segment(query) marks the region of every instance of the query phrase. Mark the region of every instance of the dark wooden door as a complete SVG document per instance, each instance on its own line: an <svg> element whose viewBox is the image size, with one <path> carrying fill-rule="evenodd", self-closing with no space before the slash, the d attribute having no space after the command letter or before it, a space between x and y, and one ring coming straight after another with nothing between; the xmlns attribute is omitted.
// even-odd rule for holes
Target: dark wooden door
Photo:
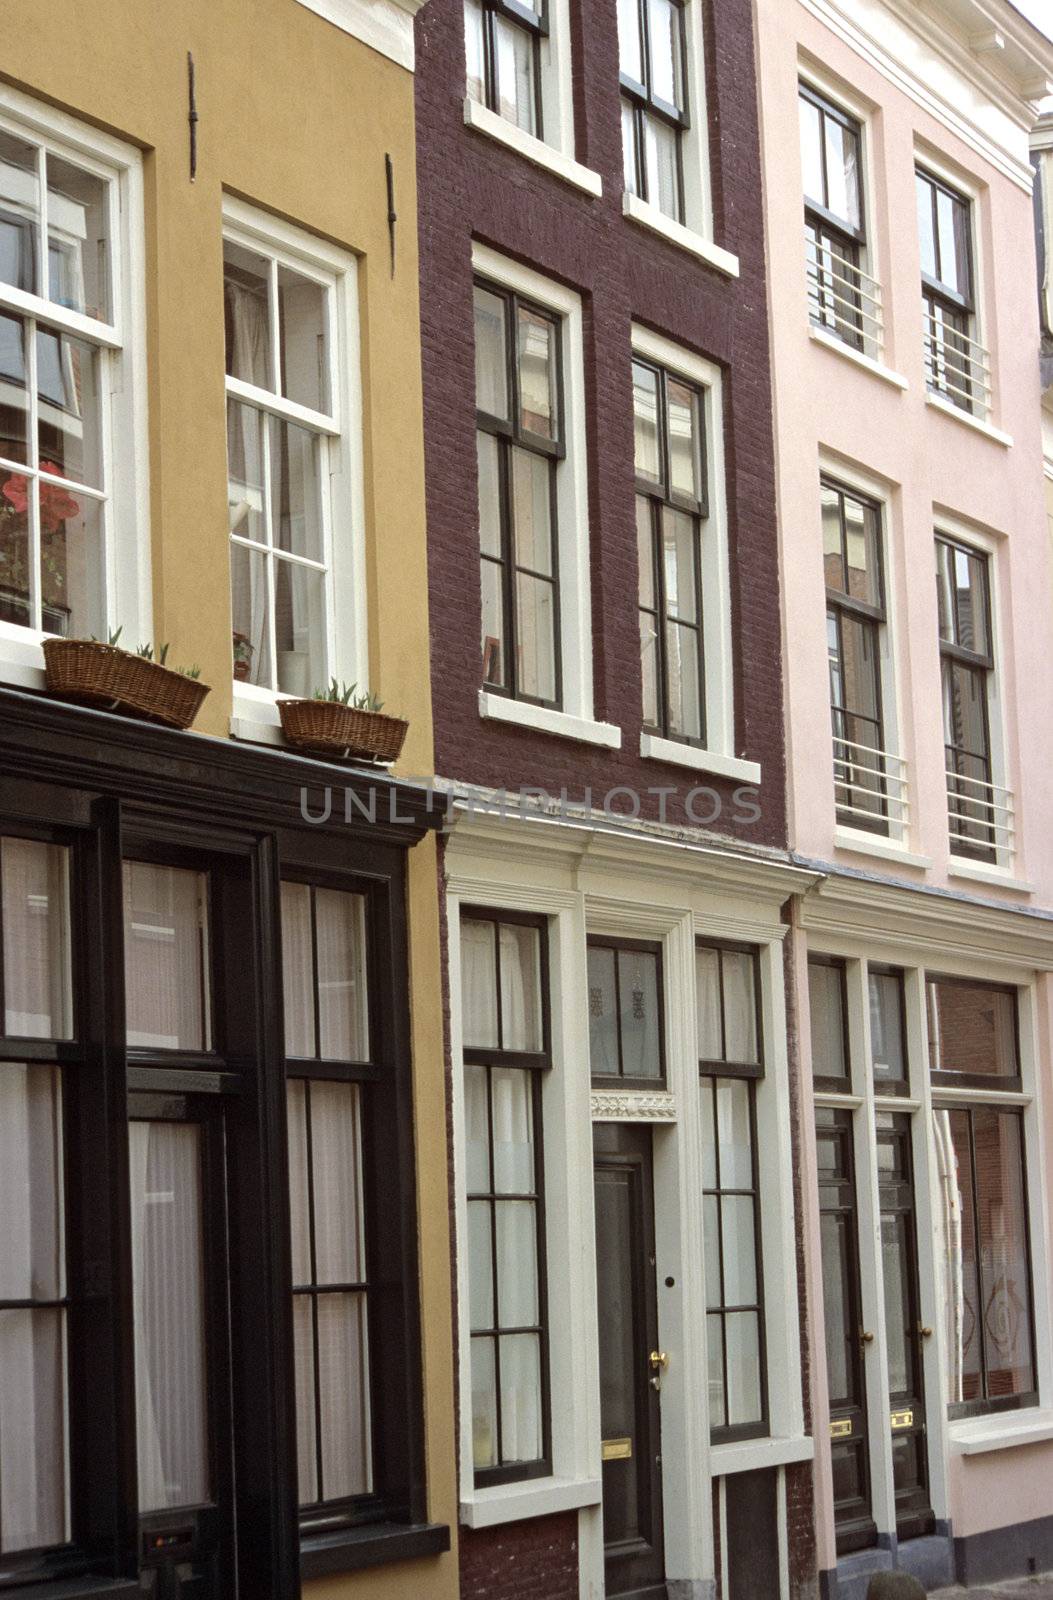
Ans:
<svg viewBox="0 0 1053 1600"><path fill-rule="evenodd" d="M642 1600L665 1600L659 1393L663 1369L659 1344L655 1268L654 1194L651 1129L627 1124L594 1124L595 1199L605 1558L605 1587L607 1596L632 1595Z"/></svg>

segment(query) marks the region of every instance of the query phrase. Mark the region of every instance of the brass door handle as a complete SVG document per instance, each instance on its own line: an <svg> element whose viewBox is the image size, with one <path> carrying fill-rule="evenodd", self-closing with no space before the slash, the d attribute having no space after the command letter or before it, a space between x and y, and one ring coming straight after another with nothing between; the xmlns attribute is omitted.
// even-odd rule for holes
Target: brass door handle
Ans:
<svg viewBox="0 0 1053 1600"><path fill-rule="evenodd" d="M869 1331L861 1331L859 1336L861 1345L870 1345L874 1340L874 1333Z"/></svg>
<svg viewBox="0 0 1053 1600"><path fill-rule="evenodd" d="M924 1339L931 1338L933 1331L931 1327L919 1324L917 1330L919 1336Z"/></svg>
<svg viewBox="0 0 1053 1600"><path fill-rule="evenodd" d="M650 1367L655 1370L665 1370L668 1366L668 1357L666 1353L661 1351L651 1351L649 1358Z"/></svg>

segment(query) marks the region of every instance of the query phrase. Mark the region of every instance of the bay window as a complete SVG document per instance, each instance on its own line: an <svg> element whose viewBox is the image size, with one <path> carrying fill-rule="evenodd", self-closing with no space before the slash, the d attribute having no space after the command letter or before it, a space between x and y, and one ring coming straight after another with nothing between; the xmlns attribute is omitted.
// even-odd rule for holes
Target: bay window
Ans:
<svg viewBox="0 0 1053 1600"><path fill-rule="evenodd" d="M689 126L684 0L618 0L618 30L625 190L677 222L685 222L684 133Z"/></svg>

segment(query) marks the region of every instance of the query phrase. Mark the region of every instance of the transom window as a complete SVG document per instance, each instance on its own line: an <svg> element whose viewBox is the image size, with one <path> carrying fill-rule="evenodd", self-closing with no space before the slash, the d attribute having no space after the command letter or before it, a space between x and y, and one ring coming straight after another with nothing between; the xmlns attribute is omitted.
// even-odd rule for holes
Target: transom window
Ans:
<svg viewBox="0 0 1053 1600"><path fill-rule="evenodd" d="M589 1022L592 1079L616 1079L627 1084L653 1085L665 1078L661 948L658 944L589 936L588 947Z"/></svg>
<svg viewBox="0 0 1053 1600"><path fill-rule="evenodd" d="M466 0L465 15L468 96L531 135L543 138L540 43L547 32L547 0Z"/></svg>
<svg viewBox="0 0 1053 1600"><path fill-rule="evenodd" d="M953 854L993 861L1007 838L1004 796L994 789L989 706L994 668L988 556L942 536L936 539L937 589L950 844Z"/></svg>
<svg viewBox="0 0 1053 1600"><path fill-rule="evenodd" d="M705 698L701 564L702 523L708 515L707 472L704 449L705 401L701 388L663 368L634 359L633 372L637 544L644 726L662 736L697 745L705 743Z"/></svg>
<svg viewBox="0 0 1053 1600"><path fill-rule="evenodd" d="M942 180L920 168L916 172L916 196L921 257L926 377L929 388L964 410L987 412L987 386L986 355L974 340L975 298L970 200Z"/></svg>
<svg viewBox="0 0 1053 1600"><path fill-rule="evenodd" d="M862 129L856 120L804 82L798 88L805 204L806 257L809 283L809 307L812 320L858 350L864 350L867 335L873 336L879 325L879 310L870 281L864 273L866 242L862 179Z"/></svg>
<svg viewBox="0 0 1053 1600"><path fill-rule="evenodd" d="M683 135L688 126L687 65L683 0L618 0L618 32L625 185L627 192L652 205L675 221L683 222L685 213Z"/></svg>
<svg viewBox="0 0 1053 1600"><path fill-rule="evenodd" d="M544 706L558 706L561 701L561 676L556 473L565 454L562 394L561 319L511 291L480 280L475 287L476 400L482 605L482 677L486 688Z"/></svg>

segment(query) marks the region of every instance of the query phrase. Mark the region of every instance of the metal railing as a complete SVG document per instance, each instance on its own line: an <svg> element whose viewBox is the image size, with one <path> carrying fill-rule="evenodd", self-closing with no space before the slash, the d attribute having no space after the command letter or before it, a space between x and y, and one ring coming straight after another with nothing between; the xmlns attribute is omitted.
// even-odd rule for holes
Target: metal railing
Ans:
<svg viewBox="0 0 1053 1600"><path fill-rule="evenodd" d="M984 346L964 333L935 319L927 302L923 301L923 336L927 385L931 391L944 397L951 403L985 421L990 417L992 394L990 358Z"/></svg>
<svg viewBox="0 0 1053 1600"><path fill-rule="evenodd" d="M897 755L842 738L834 734L833 740L835 799L838 816L850 826L888 834L890 838L902 839L906 834L910 808L906 761Z"/></svg>
<svg viewBox="0 0 1053 1600"><path fill-rule="evenodd" d="M951 854L975 857L979 855L999 863L1005 862L1012 856L1015 836L1015 817L1012 791L1003 786L947 769L948 818Z"/></svg>
<svg viewBox="0 0 1053 1600"><path fill-rule="evenodd" d="M873 359L880 360L884 345L884 317L881 285L859 267L834 252L826 241L815 238L806 228L805 235L809 312L812 323Z"/></svg>

